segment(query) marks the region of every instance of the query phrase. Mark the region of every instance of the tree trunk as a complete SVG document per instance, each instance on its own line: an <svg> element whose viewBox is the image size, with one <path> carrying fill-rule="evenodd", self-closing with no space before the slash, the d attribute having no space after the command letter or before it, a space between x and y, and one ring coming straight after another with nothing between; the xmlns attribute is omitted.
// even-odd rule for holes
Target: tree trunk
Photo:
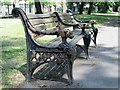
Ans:
<svg viewBox="0 0 120 90"><path fill-rule="evenodd" d="M38 0L34 0L35 4L36 11L35 14L43 14L41 7L40 1Z"/></svg>
<svg viewBox="0 0 120 90"><path fill-rule="evenodd" d="M68 4L67 8L73 11L73 2L68 2Z"/></svg>
<svg viewBox="0 0 120 90"><path fill-rule="evenodd" d="M101 10L100 5L96 6L98 7L98 12L100 12L100 8Z"/></svg>
<svg viewBox="0 0 120 90"><path fill-rule="evenodd" d="M26 0L24 4L25 11L26 13Z"/></svg>
<svg viewBox="0 0 120 90"><path fill-rule="evenodd" d="M88 11L88 15L90 15L93 9L93 2L89 2L90 7L89 7Z"/></svg>
<svg viewBox="0 0 120 90"><path fill-rule="evenodd" d="M78 7L79 14L83 14L83 10L84 2L81 2L81 3Z"/></svg>
<svg viewBox="0 0 120 90"><path fill-rule="evenodd" d="M106 1L103 6L102 4L101 14L102 13L107 13L107 11L109 8L108 3Z"/></svg>
<svg viewBox="0 0 120 90"><path fill-rule="evenodd" d="M113 9L114 12L118 12L118 6L114 6Z"/></svg>
<svg viewBox="0 0 120 90"><path fill-rule="evenodd" d="M8 11L7 15L11 14L9 12L9 4L7 5Z"/></svg>
<svg viewBox="0 0 120 90"><path fill-rule="evenodd" d="M29 4L29 12L31 13L32 12L31 7L32 9L32 5L30 4Z"/></svg>
<svg viewBox="0 0 120 90"><path fill-rule="evenodd" d="M108 4L107 3L106 1L103 9L103 12L107 13L107 11L109 8Z"/></svg>
<svg viewBox="0 0 120 90"><path fill-rule="evenodd" d="M45 11L45 4L43 3L42 5L43 9L43 14Z"/></svg>
<svg viewBox="0 0 120 90"><path fill-rule="evenodd" d="M15 8L15 3L13 3L13 8Z"/></svg>
<svg viewBox="0 0 120 90"><path fill-rule="evenodd" d="M118 7L120 6L120 2L115 2L115 6L114 4L113 9L114 12L118 12Z"/></svg>

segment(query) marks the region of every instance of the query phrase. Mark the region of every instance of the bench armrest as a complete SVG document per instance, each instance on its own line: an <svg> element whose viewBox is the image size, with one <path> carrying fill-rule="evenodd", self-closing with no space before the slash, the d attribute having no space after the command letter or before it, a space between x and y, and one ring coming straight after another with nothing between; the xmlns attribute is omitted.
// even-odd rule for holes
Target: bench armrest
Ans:
<svg viewBox="0 0 120 90"><path fill-rule="evenodd" d="M61 23L66 26L72 26L75 27L80 25L78 24L69 24L62 21L57 12L54 12L54 13L60 22Z"/></svg>
<svg viewBox="0 0 120 90"><path fill-rule="evenodd" d="M62 22L61 22L63 25L68 26L72 26L75 27L80 25L78 24L70 24Z"/></svg>
<svg viewBox="0 0 120 90"><path fill-rule="evenodd" d="M59 30L57 31L58 35L62 37L63 38L71 38L71 40L74 36L73 32L67 29L63 29L65 30Z"/></svg>
<svg viewBox="0 0 120 90"><path fill-rule="evenodd" d="M91 21L87 20L82 21L77 18L74 16L73 16L76 21L80 23L89 23Z"/></svg>

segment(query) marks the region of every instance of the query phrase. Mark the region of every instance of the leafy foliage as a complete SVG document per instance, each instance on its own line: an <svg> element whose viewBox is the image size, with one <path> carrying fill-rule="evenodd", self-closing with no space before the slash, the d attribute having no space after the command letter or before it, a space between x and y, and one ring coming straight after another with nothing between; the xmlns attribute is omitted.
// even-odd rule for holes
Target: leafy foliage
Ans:
<svg viewBox="0 0 120 90"><path fill-rule="evenodd" d="M29 0L29 4L34 4L34 0Z"/></svg>
<svg viewBox="0 0 120 90"><path fill-rule="evenodd" d="M10 0L4 0L3 3L6 4L10 4L11 3Z"/></svg>
<svg viewBox="0 0 120 90"><path fill-rule="evenodd" d="M98 7L98 12L105 13L106 13L111 10L110 9L109 7L112 7L116 5L116 3L115 2L111 0L110 2L94 2L94 5Z"/></svg>

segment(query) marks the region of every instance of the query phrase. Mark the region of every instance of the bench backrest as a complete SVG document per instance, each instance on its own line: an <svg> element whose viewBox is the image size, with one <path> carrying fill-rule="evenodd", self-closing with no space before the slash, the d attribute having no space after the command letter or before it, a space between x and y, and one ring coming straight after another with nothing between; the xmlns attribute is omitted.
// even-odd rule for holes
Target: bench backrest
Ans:
<svg viewBox="0 0 120 90"><path fill-rule="evenodd" d="M57 30L61 29L61 30L66 28L70 28L69 27L64 25L60 23L58 19L54 13L50 13L52 14L40 14L34 15L36 14L30 15L28 15L29 21L32 23L33 27L34 27L39 30L50 32L54 31L52 30ZM63 22L71 24L74 23L78 24L77 23L74 19L73 14L69 13L58 13Z"/></svg>
<svg viewBox="0 0 120 90"><path fill-rule="evenodd" d="M15 8L14 10L13 8L13 16L17 16L16 17L20 16L24 27L25 33L25 35L28 43L29 42L31 38L31 40L36 40L38 35L35 33L36 31L37 30L40 31L49 33L50 32L55 32L53 31L58 30L60 29L59 24L59 23L55 14L54 13L48 14L36 14L26 15L24 11L23 10L19 8ZM46 35L41 34L43 35L39 35L39 37L43 36L42 37ZM34 30L35 29L31 30L30 28L35 28L36 30ZM42 41L41 43L43 43Z"/></svg>
<svg viewBox="0 0 120 90"><path fill-rule="evenodd" d="M75 21L72 13L58 13L59 16L64 23L71 24L77 24L77 22ZM62 28L69 28L69 26L66 26L62 24L60 24L59 27Z"/></svg>
<svg viewBox="0 0 120 90"><path fill-rule="evenodd" d="M28 15L28 18L32 25L32 26L38 30L49 32L52 32L54 30L58 30L59 28L59 24L57 19L55 15L53 14L36 14L38 15L32 14L34 15Z"/></svg>
<svg viewBox="0 0 120 90"><path fill-rule="evenodd" d="M61 24L58 19L56 15L54 14L56 13L48 14L36 14L26 15L24 11L22 9L18 8L19 9L14 9L14 14L16 14L16 16L20 16L24 27L26 34L27 39L29 35L29 37L33 36L32 37L36 36L33 34L36 34L35 32L37 31L35 30L40 30L40 31L49 33L50 32L54 32L54 30L58 30L62 29L61 30L65 28L69 28L66 26ZM59 14L59 15L63 22L68 23L73 23L75 22L73 18L72 14L66 13L61 13L63 14ZM29 29L31 28L36 28L34 29ZM43 36L42 34L41 36Z"/></svg>

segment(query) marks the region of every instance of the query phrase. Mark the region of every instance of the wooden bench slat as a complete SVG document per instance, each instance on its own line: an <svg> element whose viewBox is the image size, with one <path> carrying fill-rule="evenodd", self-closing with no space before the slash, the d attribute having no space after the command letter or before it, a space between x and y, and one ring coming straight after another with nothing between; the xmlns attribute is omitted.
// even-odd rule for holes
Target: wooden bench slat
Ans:
<svg viewBox="0 0 120 90"><path fill-rule="evenodd" d="M34 25L35 28L39 30L52 30L53 29L54 31L56 27L57 29L58 23L54 23L56 22L52 23L48 23L36 25Z"/></svg>
<svg viewBox="0 0 120 90"><path fill-rule="evenodd" d="M57 37L59 38L56 38L48 43L43 45L47 46L51 46L49 47L58 46L61 42L62 44L62 40L61 37ZM75 46L78 41L84 37L84 35L76 35L76 37L75 35L73 39L69 39L68 37L67 42L74 46Z"/></svg>
<svg viewBox="0 0 120 90"><path fill-rule="evenodd" d="M44 44L45 46L49 46L53 47L54 46L58 46L62 41L61 37L59 37L55 38L54 40L52 40L48 43Z"/></svg>
<svg viewBox="0 0 120 90"><path fill-rule="evenodd" d="M75 46L77 42L83 38L83 35L78 35L74 36L74 38L72 40L68 41L71 45Z"/></svg>
<svg viewBox="0 0 120 90"><path fill-rule="evenodd" d="M33 19L40 18L41 19L42 18L55 17L55 15L53 14L48 14L50 13L46 14L33 14L27 15L29 19Z"/></svg>
<svg viewBox="0 0 120 90"><path fill-rule="evenodd" d="M47 33L48 32L51 32L57 30L59 30L59 28L55 26L54 27L48 28L46 28Z"/></svg>
<svg viewBox="0 0 120 90"><path fill-rule="evenodd" d="M45 67L38 67L38 73L37 71L34 75L34 77L40 78L41 79L45 77L46 73L48 73L49 70L52 70L50 69L56 66L47 64L45 65L43 66ZM52 63L51 62L51 64L52 64Z"/></svg>
<svg viewBox="0 0 120 90"><path fill-rule="evenodd" d="M59 13L59 16L70 16L68 15L72 16L74 16L70 13Z"/></svg>
<svg viewBox="0 0 120 90"><path fill-rule="evenodd" d="M72 20L71 17L67 17L66 15L66 17L62 16L63 17L60 17L64 23L65 20L66 23L70 23L73 22L73 18ZM67 19L68 18L70 19Z"/></svg>
<svg viewBox="0 0 120 90"><path fill-rule="evenodd" d="M29 21L34 25L38 24L47 23L57 22L57 18L48 18L42 19L36 18L38 19L33 19Z"/></svg>
<svg viewBox="0 0 120 90"><path fill-rule="evenodd" d="M52 23L47 23L45 24L45 28L48 29L53 27L57 27L58 25L59 24L54 22Z"/></svg>
<svg viewBox="0 0 120 90"><path fill-rule="evenodd" d="M59 25L61 29L64 29L69 27L61 24Z"/></svg>
<svg viewBox="0 0 120 90"><path fill-rule="evenodd" d="M38 30L45 30L45 25L44 24L41 24L37 25L32 26Z"/></svg>

